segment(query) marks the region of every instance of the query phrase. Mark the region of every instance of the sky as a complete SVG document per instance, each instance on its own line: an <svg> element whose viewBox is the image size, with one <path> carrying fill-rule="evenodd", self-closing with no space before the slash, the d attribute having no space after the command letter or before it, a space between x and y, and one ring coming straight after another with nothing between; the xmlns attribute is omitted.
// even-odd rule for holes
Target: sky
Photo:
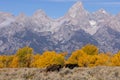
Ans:
<svg viewBox="0 0 120 80"><path fill-rule="evenodd" d="M107 12L112 14L114 15L120 13L120 0L0 0L0 12L8 12L12 14L17 16L18 15L21 13L23 13L27 15L28 16L32 16L36 10L41 9L50 17L53 18L58 18L65 15L71 6L77 2L77 1L81 1L82 2L85 9L90 12L94 12L102 8L106 10Z"/></svg>

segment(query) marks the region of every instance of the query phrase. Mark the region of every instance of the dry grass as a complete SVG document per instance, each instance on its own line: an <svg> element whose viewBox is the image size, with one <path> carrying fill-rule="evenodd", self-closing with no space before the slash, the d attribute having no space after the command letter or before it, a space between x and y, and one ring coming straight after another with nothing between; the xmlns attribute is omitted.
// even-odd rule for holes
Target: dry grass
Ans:
<svg viewBox="0 0 120 80"><path fill-rule="evenodd" d="M0 80L120 80L120 67L108 67L102 66L104 67L100 66L102 67L86 68L75 68L71 70L72 69L64 68L59 71L61 72L45 72L45 70L44 69L34 68L1 68L0 71Z"/></svg>

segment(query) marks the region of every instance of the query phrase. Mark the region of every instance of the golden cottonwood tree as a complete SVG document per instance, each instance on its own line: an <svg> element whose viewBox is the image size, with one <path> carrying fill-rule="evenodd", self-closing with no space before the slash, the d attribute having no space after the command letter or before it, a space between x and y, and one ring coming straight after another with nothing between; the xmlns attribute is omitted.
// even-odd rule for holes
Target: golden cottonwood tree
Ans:
<svg viewBox="0 0 120 80"><path fill-rule="evenodd" d="M10 68L16 68L21 67L19 65L19 61L18 57L14 55L10 65Z"/></svg>
<svg viewBox="0 0 120 80"><path fill-rule="evenodd" d="M101 53L97 55L97 59L95 65L96 66L109 66L111 62L110 61L111 56L107 54L103 53Z"/></svg>
<svg viewBox="0 0 120 80"><path fill-rule="evenodd" d="M99 49L94 45L90 44L88 44L84 46L83 45L82 50L89 55L95 55L99 53Z"/></svg>
<svg viewBox="0 0 120 80"><path fill-rule="evenodd" d="M3 66L5 68L10 67L11 61L12 63L13 56L12 55L6 56L8 55L3 55L1 56L0 57L0 65L1 69Z"/></svg>
<svg viewBox="0 0 120 80"><path fill-rule="evenodd" d="M81 56L78 58L78 65L81 67L88 67L89 63L89 55L86 54Z"/></svg>
<svg viewBox="0 0 120 80"><path fill-rule="evenodd" d="M31 67L39 67L39 60L41 57L41 55L39 54L35 54L34 56L33 54L33 59L31 65Z"/></svg>
<svg viewBox="0 0 120 80"><path fill-rule="evenodd" d="M5 60L4 56L0 56L0 68L6 67L4 66Z"/></svg>
<svg viewBox="0 0 120 80"><path fill-rule="evenodd" d="M26 47L18 49L17 53L16 51L16 56L18 59L19 67L30 67L31 63L33 58L32 59L33 55L33 49L27 46Z"/></svg>
<svg viewBox="0 0 120 80"><path fill-rule="evenodd" d="M114 54L112 58L111 59L111 66L120 66L120 51L117 52L119 53Z"/></svg>
<svg viewBox="0 0 120 80"><path fill-rule="evenodd" d="M108 66L110 63L110 56L107 55L102 53L103 54L93 55L88 55L84 57L79 57L78 65L82 67L88 67L101 66Z"/></svg>
<svg viewBox="0 0 120 80"><path fill-rule="evenodd" d="M41 55L40 54L39 59L35 60L33 64L34 67L44 68L51 65L56 64L60 65L64 65L65 58L66 57L61 54L58 54L54 51L46 51Z"/></svg>
<svg viewBox="0 0 120 80"><path fill-rule="evenodd" d="M80 57L83 58L87 56L87 54L82 50L75 50L77 51L73 51L71 55L66 62L66 64L78 64L78 61Z"/></svg>

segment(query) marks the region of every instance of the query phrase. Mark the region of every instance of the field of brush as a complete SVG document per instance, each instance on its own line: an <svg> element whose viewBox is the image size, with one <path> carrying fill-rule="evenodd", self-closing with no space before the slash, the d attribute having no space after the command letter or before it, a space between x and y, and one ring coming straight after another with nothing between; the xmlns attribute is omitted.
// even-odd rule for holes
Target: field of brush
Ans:
<svg viewBox="0 0 120 80"><path fill-rule="evenodd" d="M0 71L0 80L120 80L120 67L109 67L103 66L99 66L97 67L87 68L77 67L79 68L70 69L66 68L62 68L59 72L57 71L50 72L46 72L45 69L35 68L1 68Z"/></svg>

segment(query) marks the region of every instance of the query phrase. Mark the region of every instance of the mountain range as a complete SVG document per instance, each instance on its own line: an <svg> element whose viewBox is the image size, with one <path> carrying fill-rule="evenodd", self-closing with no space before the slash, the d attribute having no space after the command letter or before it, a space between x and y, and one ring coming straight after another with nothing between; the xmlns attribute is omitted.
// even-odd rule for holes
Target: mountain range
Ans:
<svg viewBox="0 0 120 80"><path fill-rule="evenodd" d="M78 1L72 6L64 16L57 19L53 19L47 16L43 10L38 10L31 16L29 16L29 17L22 13L17 16L15 16L9 13L4 12L0 12L0 54L12 54L16 52L16 50L20 48L25 46L29 46L33 48L36 54L37 53L42 53L43 51L50 50L54 50L58 52L66 51L69 53L74 50L79 49L83 46L87 44L93 44L100 48L100 52L108 52L116 53L119 49L120 51L120 14L114 15L108 13L103 9L97 10L99 11L93 12L91 13L84 9L84 8L81 2Z"/></svg>

